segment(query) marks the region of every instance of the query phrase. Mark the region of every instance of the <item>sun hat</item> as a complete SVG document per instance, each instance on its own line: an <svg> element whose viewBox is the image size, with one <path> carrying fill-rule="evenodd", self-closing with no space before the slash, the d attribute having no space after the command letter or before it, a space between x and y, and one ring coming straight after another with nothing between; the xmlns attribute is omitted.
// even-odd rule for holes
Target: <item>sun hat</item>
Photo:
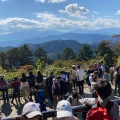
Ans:
<svg viewBox="0 0 120 120"><path fill-rule="evenodd" d="M42 116L42 114L40 110L39 105L33 102L28 102L28 103L24 105L22 112L22 115L25 115L29 118L31 118L38 115Z"/></svg>
<svg viewBox="0 0 120 120"><path fill-rule="evenodd" d="M57 105L57 109L56 107L57 112L57 116L55 117L59 118L68 117L72 117L73 116L72 112L71 103L70 105L69 101L65 100L60 101Z"/></svg>

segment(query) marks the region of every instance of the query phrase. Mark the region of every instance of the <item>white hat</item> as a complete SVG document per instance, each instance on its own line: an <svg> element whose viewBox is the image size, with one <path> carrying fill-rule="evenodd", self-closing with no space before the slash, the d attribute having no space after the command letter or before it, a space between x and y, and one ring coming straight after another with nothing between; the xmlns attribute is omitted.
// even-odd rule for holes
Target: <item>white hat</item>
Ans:
<svg viewBox="0 0 120 120"><path fill-rule="evenodd" d="M39 104L37 104L33 102L28 102L30 103L25 104L22 111L22 115L25 115L29 118L31 118L35 116L40 115L42 116L42 114L38 105Z"/></svg>
<svg viewBox="0 0 120 120"><path fill-rule="evenodd" d="M60 101L57 105L57 109L56 107L57 112L57 116L55 117L59 118L68 117L72 117L73 116L72 111L71 105L67 100L64 100Z"/></svg>

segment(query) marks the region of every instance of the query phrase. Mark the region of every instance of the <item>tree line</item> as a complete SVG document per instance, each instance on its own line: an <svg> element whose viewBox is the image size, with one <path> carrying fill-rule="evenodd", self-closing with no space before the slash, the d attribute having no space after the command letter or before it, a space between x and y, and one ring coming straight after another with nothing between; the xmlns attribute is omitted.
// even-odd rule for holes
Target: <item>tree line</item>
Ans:
<svg viewBox="0 0 120 120"><path fill-rule="evenodd" d="M80 61L87 61L91 59L101 59L104 61L105 65L109 67L116 63L116 62L120 55L120 42L112 43L112 42L108 40L104 40L100 42L96 50L92 50L90 45L83 45L81 49L80 49L78 53L75 53L73 49L68 47L64 49L62 53L61 54L57 54L57 57L54 61L53 59L48 57L46 51L41 47L37 48L35 51L31 51L29 47L27 45L23 45L19 47L15 47L6 52L4 52L0 51L0 64L4 70L5 69L18 68L21 66L28 65L30 65L43 64L40 66L44 67L46 63L47 64L51 64L56 60L61 60L65 61L69 60Z"/></svg>

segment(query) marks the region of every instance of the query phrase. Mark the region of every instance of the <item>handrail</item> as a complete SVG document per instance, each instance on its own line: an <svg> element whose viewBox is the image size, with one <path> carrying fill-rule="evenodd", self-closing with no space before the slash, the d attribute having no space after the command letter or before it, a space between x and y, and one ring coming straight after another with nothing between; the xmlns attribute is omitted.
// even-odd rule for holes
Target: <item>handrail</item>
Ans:
<svg viewBox="0 0 120 120"><path fill-rule="evenodd" d="M76 106L72 107L73 113L74 115L74 113L83 112L87 112L90 108L88 106L84 105L78 105L80 106ZM56 110L51 110L43 112L42 111L43 117L43 119L46 119L50 117L56 117ZM0 120L20 120L20 115L19 116L9 117L3 118ZM110 101L117 102L119 106L120 104L120 99L114 99L116 100L112 100Z"/></svg>

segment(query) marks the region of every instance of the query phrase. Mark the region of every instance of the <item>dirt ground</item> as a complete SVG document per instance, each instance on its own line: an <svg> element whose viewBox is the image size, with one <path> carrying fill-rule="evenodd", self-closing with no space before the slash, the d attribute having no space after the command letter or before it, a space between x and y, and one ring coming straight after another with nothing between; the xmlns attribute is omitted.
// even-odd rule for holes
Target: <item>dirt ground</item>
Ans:
<svg viewBox="0 0 120 120"><path fill-rule="evenodd" d="M0 104L0 114L1 118L4 118L10 116L11 117L12 116L16 116L21 115L23 106L25 106L23 105L29 101L25 101L21 96L21 100L20 103L14 100L14 104L11 103L11 102L3 104L3 102L1 99ZM89 90L88 91L88 87L86 84L84 87L84 95L83 93L82 97L90 97L91 96ZM120 97L114 95L114 89L113 92L110 98L110 99L114 100L112 99L120 99ZM52 108L52 104L51 106L49 102L48 105L47 110L53 109ZM79 96L79 101L81 101L81 96ZM82 120L82 118L81 118L79 113L79 118ZM50 117L48 120L52 120ZM114 88L114 86L111 87Z"/></svg>

